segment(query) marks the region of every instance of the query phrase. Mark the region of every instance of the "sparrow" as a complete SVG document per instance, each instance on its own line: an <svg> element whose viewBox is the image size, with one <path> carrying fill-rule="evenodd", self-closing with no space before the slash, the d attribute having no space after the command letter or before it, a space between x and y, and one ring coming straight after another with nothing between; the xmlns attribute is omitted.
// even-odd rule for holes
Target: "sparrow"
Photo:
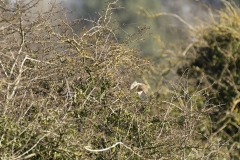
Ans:
<svg viewBox="0 0 240 160"><path fill-rule="evenodd" d="M137 81L134 81L131 85L130 89L132 90L135 89L137 91L138 95L140 98L140 99L144 101L148 99L147 98L148 91L150 87L149 86L142 83L138 83Z"/></svg>

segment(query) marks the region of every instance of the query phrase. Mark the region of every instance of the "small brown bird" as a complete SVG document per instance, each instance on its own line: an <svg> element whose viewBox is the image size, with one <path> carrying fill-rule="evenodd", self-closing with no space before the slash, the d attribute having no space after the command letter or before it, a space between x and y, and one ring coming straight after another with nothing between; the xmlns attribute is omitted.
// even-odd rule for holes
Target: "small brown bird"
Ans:
<svg viewBox="0 0 240 160"><path fill-rule="evenodd" d="M133 90L134 88L137 92L141 100L145 101L146 99L147 101L147 97L148 91L150 87L149 86L142 83L138 83L137 81L134 81L131 85L130 89Z"/></svg>

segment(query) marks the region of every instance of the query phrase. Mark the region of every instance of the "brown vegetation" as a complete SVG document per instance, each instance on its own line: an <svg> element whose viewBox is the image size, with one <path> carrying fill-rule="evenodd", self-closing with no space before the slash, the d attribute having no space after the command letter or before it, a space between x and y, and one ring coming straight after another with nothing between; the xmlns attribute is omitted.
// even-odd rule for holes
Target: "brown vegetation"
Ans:
<svg viewBox="0 0 240 160"><path fill-rule="evenodd" d="M68 22L66 18L59 19L53 15L60 12L64 14L54 2L48 12L34 12L33 8L37 5L38 0L33 0L29 3L19 2L13 7L1 3L0 34L1 39L0 52L0 150L1 159L201 159L231 158L226 145L226 141L222 142L212 131L211 113L216 105L211 104L206 95L206 88L197 87L193 89L188 81L186 72L182 74L180 78L169 83L171 86L168 93L163 94L156 91L145 101L141 101L130 89L133 75L139 75L146 72L150 65L148 61L137 57L137 52L127 46L131 41L131 38L120 43L115 35L118 24L111 17L114 10L118 9L117 1L109 2L107 8L99 17L98 21L92 21L93 27L89 29L83 27L80 34L76 34L72 27L83 21ZM32 15L37 18L31 20Z"/></svg>

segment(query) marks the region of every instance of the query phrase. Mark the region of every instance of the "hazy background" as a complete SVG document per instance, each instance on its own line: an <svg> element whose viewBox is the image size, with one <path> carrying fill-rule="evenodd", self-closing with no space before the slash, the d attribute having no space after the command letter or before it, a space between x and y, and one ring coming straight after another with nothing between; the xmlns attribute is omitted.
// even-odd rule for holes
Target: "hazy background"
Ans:
<svg viewBox="0 0 240 160"><path fill-rule="evenodd" d="M136 39L135 43L131 43L130 46L131 47L139 48L141 55L146 56L150 56L159 54L162 48L167 47L162 42L171 45L171 43L179 43L189 41L190 38L188 32L189 31L188 27L177 19L173 17L167 16L163 16L152 18L142 16L143 11L139 9L141 7L151 14L156 14L162 12L168 13L172 13L176 14L193 26L197 25L199 20L209 21L209 8L211 8L213 13L217 13L215 11L224 7L221 2L221 0L119 0L118 4L124 9L116 11L113 15L114 19L118 21L117 27L119 28L118 32L118 37L119 42L127 37L132 39ZM85 18L95 20L98 18L98 13L103 13L107 5L106 0L56 0L57 3L61 3L69 12L72 11L72 13L68 15L70 20L78 18ZM37 10L47 10L49 5L49 0L43 0L39 6ZM81 25L73 27L77 32L81 32ZM89 23L83 24L91 28L92 24ZM138 34L133 34L138 32L143 28L147 28L142 31ZM238 6L240 0L235 0L235 2ZM10 0L13 4L16 0ZM30 0L25 0L26 3ZM142 36L141 40L137 40L141 38Z"/></svg>
<svg viewBox="0 0 240 160"><path fill-rule="evenodd" d="M113 18L117 19L121 28L119 32L119 40L126 38L126 36L131 35L137 32L141 28L150 28L139 34L145 39L132 44L132 46L136 47L140 49L141 55L146 56L153 56L161 53L161 48L167 46L160 46L163 44L158 42L160 40L169 44L174 43L178 43L185 42L189 40L188 33L189 30L187 26L174 17L164 16L157 17L153 18L148 18L141 15L142 11L138 7L144 7L149 13L154 14L162 12L173 13L178 15L190 24L194 26L200 20L209 21L209 12L208 7L212 9L213 13L217 9L219 9L223 7L221 0L119 0L118 4L124 8L123 10L116 11ZM98 17L97 13L101 12L105 9L107 4L105 0L67 0L63 3L69 10L73 10L73 14L71 15L72 19L77 18L86 18L94 20ZM138 39L137 35L133 35L131 39ZM236 4L239 4L239 0L235 0ZM58 0L59 3L62 0ZM79 31L77 27L75 29Z"/></svg>

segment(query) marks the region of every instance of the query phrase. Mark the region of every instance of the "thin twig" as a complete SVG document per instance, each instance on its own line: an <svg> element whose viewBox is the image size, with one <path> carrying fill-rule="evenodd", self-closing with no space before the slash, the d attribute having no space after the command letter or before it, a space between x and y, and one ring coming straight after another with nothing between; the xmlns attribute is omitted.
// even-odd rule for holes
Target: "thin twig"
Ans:
<svg viewBox="0 0 240 160"><path fill-rule="evenodd" d="M122 142L118 142L113 145L109 147L101 149L94 149L96 150L90 148L92 147L89 146L85 146L84 148L89 151L92 152L103 152L111 149L117 146L118 145L122 145L126 148L132 151L132 152L140 157L143 157L137 153L131 149L131 148L127 146L123 143Z"/></svg>

